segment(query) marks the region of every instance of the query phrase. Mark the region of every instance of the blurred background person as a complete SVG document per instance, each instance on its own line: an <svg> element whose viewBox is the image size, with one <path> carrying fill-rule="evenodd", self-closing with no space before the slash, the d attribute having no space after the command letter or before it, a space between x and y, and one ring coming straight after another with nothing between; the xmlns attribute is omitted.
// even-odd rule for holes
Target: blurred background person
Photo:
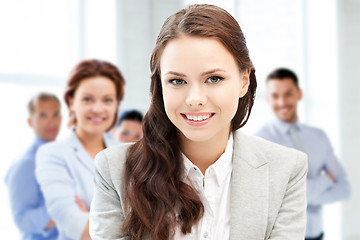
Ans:
<svg viewBox="0 0 360 240"><path fill-rule="evenodd" d="M125 143L126 142L135 142L139 140L143 137L142 124L143 117L142 113L134 109L133 110L129 110L123 111L120 115L116 125L112 130L112 135L115 140Z"/></svg>
<svg viewBox="0 0 360 240"><path fill-rule="evenodd" d="M29 117L27 120L29 125L33 130L35 134L33 142L21 158L14 162L7 173L5 180L8 188L12 214L15 222L22 235L22 239L26 240L57 239L58 233L54 222L49 215L45 206L44 198L35 177L35 158L38 148L42 145L55 139L59 131L61 122L60 103L59 99L53 94L43 92L36 95L29 101L28 106Z"/></svg>
<svg viewBox="0 0 360 240"><path fill-rule="evenodd" d="M334 154L333 149L325 132L320 129L316 128L300 123L297 112L297 104L302 98L302 92L299 87L297 75L291 70L284 68L279 68L270 73L266 80L267 91L266 98L276 116L275 120L263 126L256 134L257 135L273 142L297 149L308 154L309 167L307 179L307 200L308 204L307 211L307 222L306 239L311 240L322 240L324 235L323 231L322 208L324 204L332 203L336 201L348 199L350 195L350 186L344 169L339 162Z"/></svg>
<svg viewBox="0 0 360 240"><path fill-rule="evenodd" d="M1 33L3 37L0 46L0 101L2 112L7 116L0 119L0 139L3 161L0 161L0 178L3 179L13 160L18 158L27 148L33 139L33 131L23 123L28 116L26 111L21 111L36 92L47 91L62 97L69 69L83 59L95 58L109 61L119 67L125 79L132 78L126 84L125 95L119 110L135 108L145 113L150 104L149 85L144 79L149 79L149 58L162 23L169 14L188 4L205 2L198 0L153 1L142 0L138 1L45 1L37 0L33 1L14 0L0 2ZM266 79L269 72L281 65L294 70L299 78L304 95L298 106L298 113L303 123L319 127L325 131L331 142L336 155L346 170L350 184L360 182L360 161L355 160L358 154L360 130L360 108L355 105L360 102L360 83L356 76L360 76L360 69L356 63L360 52L360 42L358 38L360 29L360 1L354 0L318 1L258 0L255 5L253 0L212 0L206 2L223 7L236 18L243 27L251 51L251 57L256 67L256 74L259 79ZM360 188L352 187L350 200L324 206L324 230L326 234L326 240L342 240L360 239L360 230L358 223L360 212ZM272 112L266 101L266 84L260 80L250 121L244 126L243 131L250 135L268 121ZM13 223L7 188L4 182L0 180L0 196L4 197L0 206L2 234L9 239L20 239L16 225ZM67 136L68 109L62 107L62 124L58 139Z"/></svg>
<svg viewBox="0 0 360 240"><path fill-rule="evenodd" d="M108 62L97 60L83 60L72 71L68 80L64 96L70 114L69 119L69 136L63 140L54 142L39 149L36 159L36 176L43 192L47 208L50 215L56 223L59 230L59 239L90 239L88 228L88 212L93 192L94 165L93 160L96 154L107 147L117 143L111 139L105 137L105 132L111 129L116 123L118 106L123 97L124 89L124 78L116 66Z"/></svg>

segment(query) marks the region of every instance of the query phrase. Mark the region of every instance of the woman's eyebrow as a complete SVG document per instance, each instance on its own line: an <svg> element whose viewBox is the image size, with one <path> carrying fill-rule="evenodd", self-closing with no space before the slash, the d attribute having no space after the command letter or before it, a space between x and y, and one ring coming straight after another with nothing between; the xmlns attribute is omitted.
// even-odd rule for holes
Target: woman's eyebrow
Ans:
<svg viewBox="0 0 360 240"><path fill-rule="evenodd" d="M217 72L226 72L225 70L218 68L214 69L213 69L202 73L201 76L207 75ZM178 72L172 71L167 72L165 75L174 75L182 77L186 77L186 75Z"/></svg>
<svg viewBox="0 0 360 240"><path fill-rule="evenodd" d="M213 69L202 73L201 76L203 76L211 74L217 72L226 72L226 71L222 69L216 68L217 69Z"/></svg>
<svg viewBox="0 0 360 240"><path fill-rule="evenodd" d="M184 74L173 71L170 71L165 74L166 75L174 75L182 77L186 77L186 75Z"/></svg>

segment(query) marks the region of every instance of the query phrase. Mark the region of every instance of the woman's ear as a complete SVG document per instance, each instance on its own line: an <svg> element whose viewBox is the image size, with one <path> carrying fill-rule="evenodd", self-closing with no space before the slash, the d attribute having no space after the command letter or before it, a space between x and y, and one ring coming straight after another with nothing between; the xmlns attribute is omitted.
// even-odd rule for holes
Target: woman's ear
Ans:
<svg viewBox="0 0 360 240"><path fill-rule="evenodd" d="M69 107L70 111L73 111L74 101L72 97L68 96L67 99L68 99Z"/></svg>
<svg viewBox="0 0 360 240"><path fill-rule="evenodd" d="M250 82L250 75L251 69L249 69L251 68L247 69L241 73L241 84L240 95L239 97L241 98L247 93Z"/></svg>

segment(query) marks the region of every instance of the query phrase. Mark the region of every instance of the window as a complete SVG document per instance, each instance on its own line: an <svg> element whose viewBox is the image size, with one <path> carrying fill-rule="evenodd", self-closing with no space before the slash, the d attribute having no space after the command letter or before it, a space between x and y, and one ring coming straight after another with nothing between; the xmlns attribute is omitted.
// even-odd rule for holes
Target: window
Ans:
<svg viewBox="0 0 360 240"><path fill-rule="evenodd" d="M1 206L2 217L0 219L0 223L5 231L3 235L10 239L20 239L18 231L13 222L9 206L7 191L3 180L10 165L29 145L33 140L33 133L26 121L28 116L26 106L30 98L35 94L41 91L48 91L54 93L62 100L66 80L71 69L79 60L87 58L97 58L116 63L116 42L115 1L85 0L56 0L52 1L38 0L29 1L21 0L0 1L0 28L2 35L0 42L0 100L2 113L0 143L2 147L3 159L0 163L0 195L6 200ZM66 132L68 116L67 106L62 102L62 129L59 134L60 139Z"/></svg>
<svg viewBox="0 0 360 240"><path fill-rule="evenodd" d="M2 34L0 42L0 101L2 113L0 143L2 147L4 161L0 161L0 177L3 178L12 161L21 154L32 140L33 134L26 122L27 115L26 105L31 96L39 91L46 90L57 94L61 100L66 79L72 67L79 61L86 58L100 58L119 65L121 50L127 50L126 57L139 58L148 49L149 41L135 50L126 48L132 34L124 41L119 41L120 31L125 29L128 34L138 31L156 31L152 29L135 28L133 22L129 25L119 22L120 11L132 11L137 3L120 3L113 0L104 1L98 0L55 0L51 1L39 0L0 1L0 30ZM270 71L280 66L289 67L298 73L301 86L305 94L300 106L300 115L303 122L323 128L328 134L336 150L338 149L337 86L337 56L335 0L297 0L293 1L283 0L184 0L179 2L187 4L200 3L214 4L224 8L238 20L247 40L250 55L255 66L258 83L257 97L250 120L244 128L245 132L251 134L267 121L271 111L265 100L265 78ZM324 213L333 216L325 219L325 228L328 240L340 239L340 210L337 204ZM0 206L0 212L4 213L0 219L0 223L6 231L2 234L10 239L19 239L17 231L12 221L7 201ZM143 75L147 76L147 70L124 64L134 81L129 83L128 87L134 85L138 87L137 79L144 79ZM64 102L62 102L63 123L59 138L64 135L68 113ZM7 191L2 180L0 186L0 196L7 196ZM141 82L141 90L148 89L148 83ZM138 14L146 13L147 5L141 8ZM129 97L130 101L139 101L138 97ZM149 8L155 3L149 2ZM135 41L142 41L139 36Z"/></svg>

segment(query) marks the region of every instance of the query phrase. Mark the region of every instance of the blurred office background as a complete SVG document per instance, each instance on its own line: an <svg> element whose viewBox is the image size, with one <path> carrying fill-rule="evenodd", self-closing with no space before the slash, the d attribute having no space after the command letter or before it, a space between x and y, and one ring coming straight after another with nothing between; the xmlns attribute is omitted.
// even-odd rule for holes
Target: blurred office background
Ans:
<svg viewBox="0 0 360 240"><path fill-rule="evenodd" d="M126 90L124 100L121 104L120 109L136 108L145 113L149 105L149 60L156 37L165 18L185 5L193 3L211 3L225 8L237 19L245 34L252 59L255 65L258 81L258 92L252 115L244 131L250 134L273 116L265 100L265 77L273 69L281 66L291 68L298 73L304 97L300 105L300 121L325 129L330 138L336 153L347 170L352 187L351 199L341 204L333 204L325 207L325 224L326 240L360 240L360 230L358 226L360 217L360 191L358 186L360 163L358 155L360 127L360 66L359 62L360 50L360 0L230 0L206 1L184 0L34 0L0 0L0 147L1 151L0 172L0 204L2 235L10 239L18 239L18 233L11 216L7 194L3 179L8 168L13 160L20 156L33 139L33 133L26 123L27 114L26 105L30 97L39 91L45 90L55 93L61 98L69 71L78 61L88 58L99 58L115 63L122 71L126 79ZM59 138L64 134L68 117L66 105L62 102L63 123Z"/></svg>

